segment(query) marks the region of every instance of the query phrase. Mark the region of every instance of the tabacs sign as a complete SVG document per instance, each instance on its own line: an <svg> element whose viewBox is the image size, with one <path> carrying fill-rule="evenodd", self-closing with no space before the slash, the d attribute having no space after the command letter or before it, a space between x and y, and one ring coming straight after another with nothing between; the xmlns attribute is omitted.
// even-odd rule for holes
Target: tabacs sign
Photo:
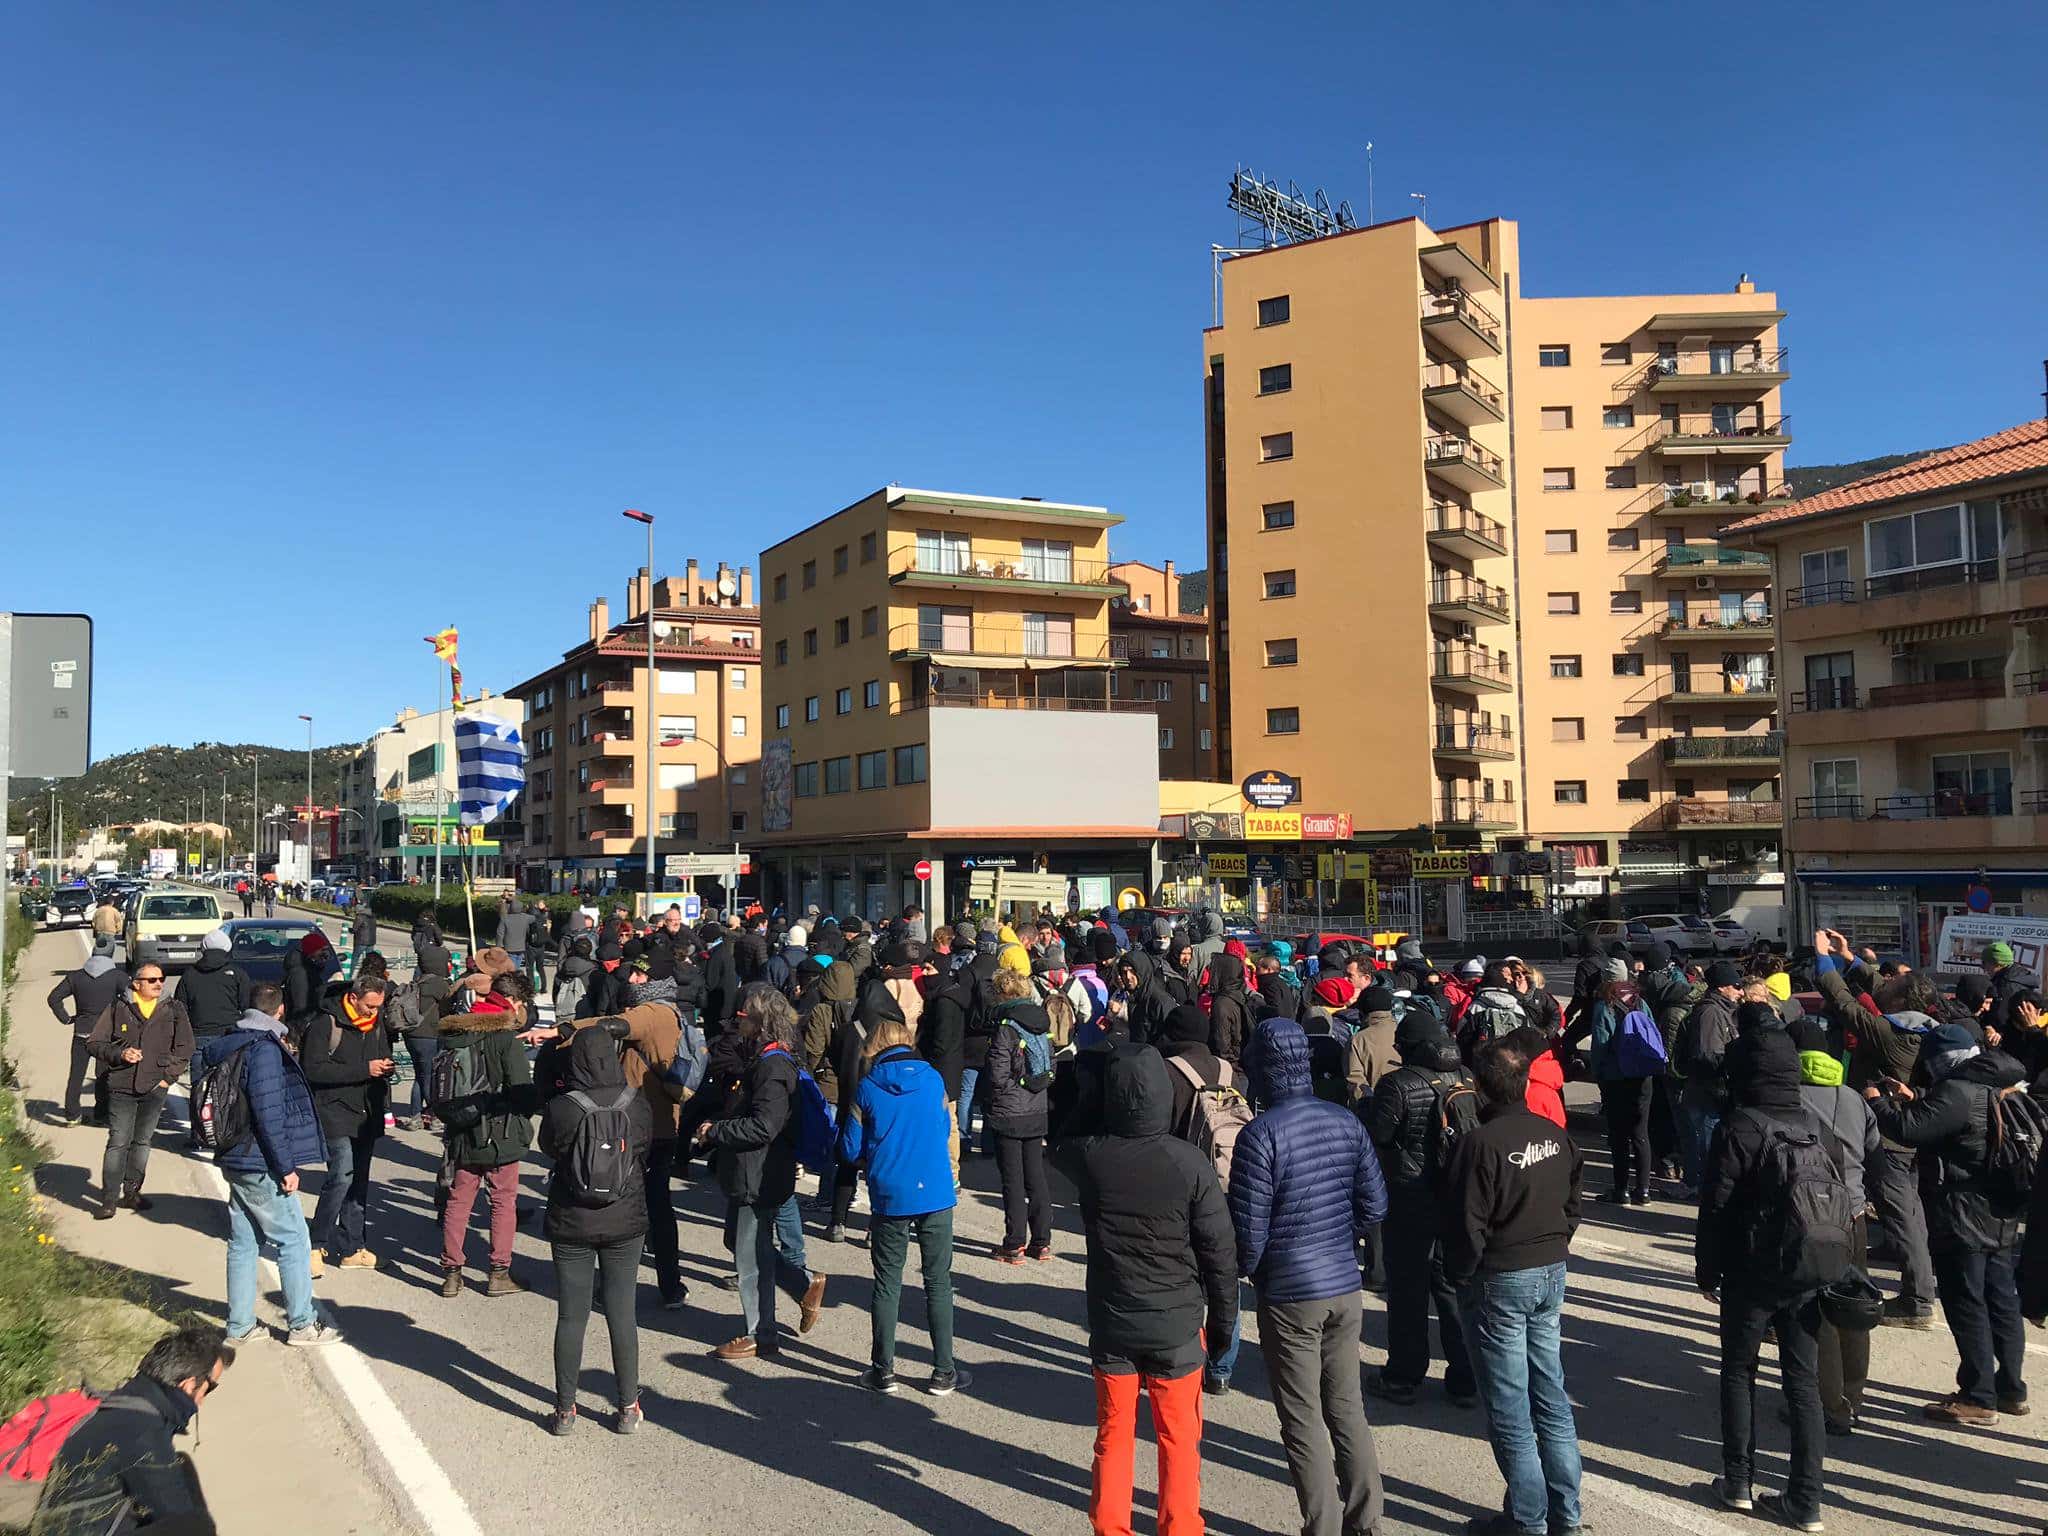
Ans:
<svg viewBox="0 0 2048 1536"><path fill-rule="evenodd" d="M1249 775L1242 781L1241 791L1245 800L1253 807L1266 810L1276 810L1299 803L1301 796L1301 784L1299 779L1276 770L1264 770Z"/></svg>

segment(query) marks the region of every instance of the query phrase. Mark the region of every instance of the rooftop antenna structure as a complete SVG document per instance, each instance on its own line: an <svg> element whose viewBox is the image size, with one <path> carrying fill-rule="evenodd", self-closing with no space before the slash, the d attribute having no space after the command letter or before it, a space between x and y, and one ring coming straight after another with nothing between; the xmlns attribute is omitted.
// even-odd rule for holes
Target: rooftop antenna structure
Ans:
<svg viewBox="0 0 2048 1536"><path fill-rule="evenodd" d="M1422 223L1428 225L1428 198L1426 193L1418 192L1410 192L1409 197L1419 203L1419 215Z"/></svg>
<svg viewBox="0 0 2048 1536"><path fill-rule="evenodd" d="M1368 167L1368 226L1376 222L1374 199L1374 186L1373 141L1367 141L1366 148Z"/></svg>
<svg viewBox="0 0 2048 1536"><path fill-rule="evenodd" d="M1263 179L1247 168L1237 167L1231 179L1227 204L1238 214L1237 247L1257 250L1340 233L1359 227L1349 201L1341 201L1333 206L1322 188L1306 193L1292 180L1283 192L1277 181Z"/></svg>

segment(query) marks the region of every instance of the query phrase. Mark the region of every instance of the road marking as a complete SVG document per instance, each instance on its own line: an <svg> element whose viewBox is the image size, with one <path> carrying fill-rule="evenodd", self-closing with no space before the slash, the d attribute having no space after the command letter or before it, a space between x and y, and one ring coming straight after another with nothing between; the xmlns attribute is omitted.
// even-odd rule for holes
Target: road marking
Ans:
<svg viewBox="0 0 2048 1536"><path fill-rule="evenodd" d="M1744 1536L1751 1527L1738 1527L1716 1518L1706 1511L1666 1495L1618 1481L1600 1474L1584 1472L1581 1479L1582 1497L1587 1494L1622 1504L1654 1518L1659 1529L1673 1529L1688 1532L1695 1536Z"/></svg>
<svg viewBox="0 0 2048 1536"><path fill-rule="evenodd" d="M436 1536L483 1536L482 1529L457 1489L372 1370L365 1356L344 1339L312 1350L389 1469L396 1488L410 1506L424 1530ZM187 1157L185 1161L200 1169L224 1202L230 1189L223 1172L209 1159ZM274 1261L258 1252L262 1274L269 1287L282 1287ZM324 1321L333 1326L333 1314L328 1302L315 1296ZM85 953L92 951L88 937L79 935ZM192 1108L188 1095L186 1105L188 1121Z"/></svg>

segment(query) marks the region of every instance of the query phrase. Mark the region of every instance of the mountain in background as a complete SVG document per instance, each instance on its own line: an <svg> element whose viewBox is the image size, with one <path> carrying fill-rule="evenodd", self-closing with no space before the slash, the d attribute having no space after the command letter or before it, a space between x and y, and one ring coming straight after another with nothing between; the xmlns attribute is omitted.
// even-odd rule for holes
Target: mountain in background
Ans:
<svg viewBox="0 0 2048 1536"><path fill-rule="evenodd" d="M1841 464L1788 467L1785 471L1788 483L1797 496L1806 497L1927 457L1938 450L1923 450L1914 452L1890 455Z"/></svg>
<svg viewBox="0 0 2048 1536"><path fill-rule="evenodd" d="M72 830L149 819L183 822L190 801L190 820L199 821L204 790L206 820L229 824L246 843L251 812L252 758L260 767L261 809L300 802L305 795L307 755L303 749L198 742L190 747L155 746L102 759L81 776L55 783L68 842ZM23 833L34 811L40 837L51 796L42 781L15 778L9 783L8 832ZM323 806L337 803L344 767L359 747L331 746L313 751L313 798ZM228 817L221 817L222 772L227 773Z"/></svg>
<svg viewBox="0 0 2048 1536"><path fill-rule="evenodd" d="M1181 573L1179 598L1181 613L1200 616L1206 612L1209 582L1207 570Z"/></svg>

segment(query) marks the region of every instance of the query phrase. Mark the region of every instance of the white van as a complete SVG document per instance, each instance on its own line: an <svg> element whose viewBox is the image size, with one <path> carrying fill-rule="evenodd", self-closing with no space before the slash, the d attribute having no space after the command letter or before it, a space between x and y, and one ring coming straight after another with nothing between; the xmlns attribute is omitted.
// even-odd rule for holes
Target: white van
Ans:
<svg viewBox="0 0 2048 1536"><path fill-rule="evenodd" d="M1763 939L1780 946L1786 945L1786 910L1782 897L1770 898L1739 898L1734 906L1716 915L1716 921L1727 920L1738 923L1755 939Z"/></svg>

